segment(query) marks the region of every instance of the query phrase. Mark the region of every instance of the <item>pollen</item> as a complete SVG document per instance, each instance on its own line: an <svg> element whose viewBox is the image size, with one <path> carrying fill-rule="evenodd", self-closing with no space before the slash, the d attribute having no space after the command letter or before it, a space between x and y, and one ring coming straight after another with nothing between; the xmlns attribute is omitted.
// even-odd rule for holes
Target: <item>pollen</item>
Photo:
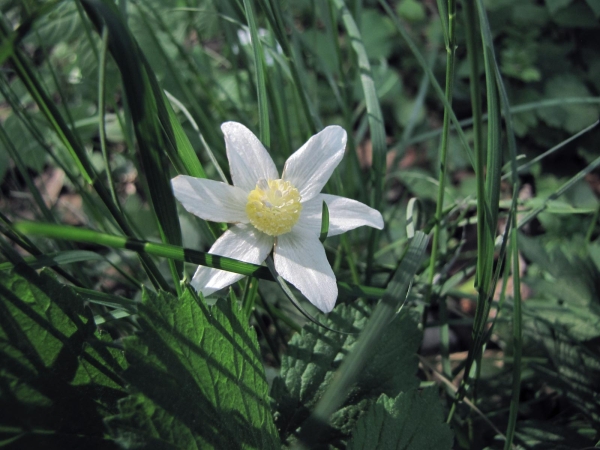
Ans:
<svg viewBox="0 0 600 450"><path fill-rule="evenodd" d="M288 181L284 181L280 179L274 180L268 180L262 179L258 181L255 189L250 192L247 199L246 212L251 224L261 231L272 236L277 236L290 232L293 227L298 221L302 208L301 201L301 197L297 189Z"/></svg>

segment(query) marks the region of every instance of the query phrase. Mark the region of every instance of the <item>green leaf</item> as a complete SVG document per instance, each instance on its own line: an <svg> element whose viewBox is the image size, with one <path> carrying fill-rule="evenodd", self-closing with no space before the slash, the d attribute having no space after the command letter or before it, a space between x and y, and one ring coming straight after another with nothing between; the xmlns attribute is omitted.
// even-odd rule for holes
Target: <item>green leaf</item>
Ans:
<svg viewBox="0 0 600 450"><path fill-rule="evenodd" d="M63 239L71 241L87 242L110 247L128 249L136 252L141 255L153 255L202 265L268 280L274 279L266 267L248 263L230 258L171 245L131 239L119 236L106 234L83 228L37 222L20 222L13 225L14 229L26 235L36 235L56 239ZM339 293L355 297L380 298L384 294L384 290L380 288L361 285L355 285L342 282L338 282Z"/></svg>
<svg viewBox="0 0 600 450"><path fill-rule="evenodd" d="M398 5L396 9L398 16L403 19L409 22L418 22L422 21L427 18L425 6L419 2L415 0L402 0Z"/></svg>
<svg viewBox="0 0 600 450"><path fill-rule="evenodd" d="M366 43L364 42L356 22L343 0L333 0L333 3L340 13L342 21L350 39L352 48L356 54L367 114L372 143L373 161L371 171L371 176L375 189L374 200L376 209L382 198L383 182L385 178L386 164L385 156L387 149L383 117L375 86L369 58L375 55L366 51ZM389 25L389 20L379 17L377 29L371 35L375 42L381 42L384 34L388 41L392 33L385 30ZM364 18L363 25L364 29L368 30L374 25L368 22L373 16L372 11L360 17ZM383 31L383 36L378 32Z"/></svg>
<svg viewBox="0 0 600 450"><path fill-rule="evenodd" d="M394 32L394 26L390 19L380 14L375 9L364 9L360 15L360 30L365 50L370 59L375 61L384 58L388 58L392 51L394 42L392 39Z"/></svg>
<svg viewBox="0 0 600 450"><path fill-rule="evenodd" d="M600 18L600 2L599 2L596 0L586 0L587 5L591 8L594 14L594 15L597 19Z"/></svg>
<svg viewBox="0 0 600 450"><path fill-rule="evenodd" d="M357 423L352 433L352 437L347 449L376 449L437 450L452 449L453 435L448 425L444 423L443 413L437 392L435 388L428 388L420 392L416 390L399 394L396 398L391 398L384 394L378 400Z"/></svg>
<svg viewBox="0 0 600 450"><path fill-rule="evenodd" d="M268 149L270 146L269 118L266 85L265 76L264 54L259 37L258 30L252 4L249 0L243 0L246 17L250 29L251 39L251 43L253 51L257 93L258 105L260 140Z"/></svg>
<svg viewBox="0 0 600 450"><path fill-rule="evenodd" d="M320 240L322 244L326 239L328 234L329 228L329 210L325 201L323 201L322 206L322 215L321 228L319 240Z"/></svg>
<svg viewBox="0 0 600 450"><path fill-rule="evenodd" d="M566 104L551 108L540 109L537 115L549 125L558 128L562 128L571 133L575 133L594 122L598 119L598 107L591 105L579 105ZM590 97L590 92L580 79L573 75L563 74L551 78L546 84L546 98Z"/></svg>
<svg viewBox="0 0 600 450"><path fill-rule="evenodd" d="M25 165L29 168L39 173L42 172L46 159L46 153L44 149L32 136L23 123L15 114L11 114L5 121L3 125L10 140L19 153ZM39 113L32 114L38 121L41 118Z"/></svg>
<svg viewBox="0 0 600 450"><path fill-rule="evenodd" d="M554 22L559 26L586 29L592 29L597 28L598 23L592 8L588 7L586 3L579 1L571 4L567 7L557 12L553 17Z"/></svg>
<svg viewBox="0 0 600 450"><path fill-rule="evenodd" d="M276 422L282 437L287 437L301 426L329 386L341 360L352 351L359 334L341 334L325 330L313 324L304 327L301 333L294 336L289 343L287 354L282 357L281 377L275 379L272 390L272 395L277 403ZM341 439L347 436L358 416L367 406L366 400L377 398L382 392L394 398L398 393L415 388L419 383L415 376L418 362L416 353L421 341L421 333L414 318L406 314L395 319L387 328L376 351L371 356L346 402L331 418L331 436L323 436L323 442L333 439ZM363 330L371 315L371 307L361 301L339 306L322 322L329 327L346 332L358 332Z"/></svg>
<svg viewBox="0 0 600 450"><path fill-rule="evenodd" d="M79 262L95 260L103 261L106 258L94 252L82 250L69 250L65 251L34 256L24 258L24 261L31 267L35 269L46 267L52 267ZM0 270L8 270L13 268L14 264L11 262L0 263Z"/></svg>
<svg viewBox="0 0 600 450"><path fill-rule="evenodd" d="M550 14L554 14L555 13L559 10L564 8L568 6L574 0L545 0L546 6L550 13Z"/></svg>
<svg viewBox="0 0 600 450"><path fill-rule="evenodd" d="M11 444L13 448L116 448L116 444L106 437L103 418L116 412L118 398L123 397L122 381L117 374L123 369L124 361L120 352L107 348L104 341L111 340L98 334L90 310L84 307L82 299L67 287L62 285L45 272L39 274L25 266L20 266L14 272L0 272L0 431L0 442Z"/></svg>
<svg viewBox="0 0 600 450"><path fill-rule="evenodd" d="M111 431L126 449L140 445L150 448L230 448L234 441L241 448L269 449L278 447L277 436L268 401L268 390L255 332L249 327L241 309L229 302L221 301L209 308L188 290L178 299L164 292L158 295L144 291L138 319L142 332L123 341L130 366L122 375L136 393L120 402L120 413L107 421Z"/></svg>

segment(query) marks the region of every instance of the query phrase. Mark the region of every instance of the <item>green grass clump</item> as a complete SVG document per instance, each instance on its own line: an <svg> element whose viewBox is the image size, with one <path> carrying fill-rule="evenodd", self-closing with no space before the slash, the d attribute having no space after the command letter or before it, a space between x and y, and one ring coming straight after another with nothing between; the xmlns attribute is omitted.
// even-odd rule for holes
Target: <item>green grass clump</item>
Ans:
<svg viewBox="0 0 600 450"><path fill-rule="evenodd" d="M0 2L0 189L0 412L0 441L11 448L407 448L585 448L600 442L600 351L600 269L598 119L600 100L600 9L594 1L437 1L436 5L415 1L146 1ZM341 125L348 134L345 156L322 192L354 199L382 212L385 229L362 228L329 237L330 219L325 202L320 238L337 279L339 295L334 311L324 316L279 276L269 256L264 266L211 254L208 250L228 225L201 220L179 207L169 181L177 175L231 182L221 123L236 120L255 131L279 168L307 139L329 125ZM206 298L188 285L197 264L247 276L243 280Z"/></svg>

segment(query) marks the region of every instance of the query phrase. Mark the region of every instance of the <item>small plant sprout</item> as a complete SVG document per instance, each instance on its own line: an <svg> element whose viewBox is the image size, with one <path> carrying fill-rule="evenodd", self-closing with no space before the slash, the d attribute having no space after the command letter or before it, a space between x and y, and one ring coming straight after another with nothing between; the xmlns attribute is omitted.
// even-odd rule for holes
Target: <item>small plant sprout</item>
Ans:
<svg viewBox="0 0 600 450"><path fill-rule="evenodd" d="M233 184L181 175L174 178L172 184L175 196L189 212L205 220L234 224L211 246L210 253L229 257L256 264L262 263L273 249L274 267L283 278L294 285L316 307L326 313L333 309L338 293L335 276L319 239L321 228L322 203L326 203L329 210L329 236L337 235L364 225L382 229L384 225L381 214L363 203L343 197L321 193L322 189L343 157L347 137L345 130L338 126L330 126L313 136L286 161L281 177L266 149L251 131L239 123L227 122L222 125ZM196 290L208 295L241 279L243 275L200 266L190 283Z"/></svg>

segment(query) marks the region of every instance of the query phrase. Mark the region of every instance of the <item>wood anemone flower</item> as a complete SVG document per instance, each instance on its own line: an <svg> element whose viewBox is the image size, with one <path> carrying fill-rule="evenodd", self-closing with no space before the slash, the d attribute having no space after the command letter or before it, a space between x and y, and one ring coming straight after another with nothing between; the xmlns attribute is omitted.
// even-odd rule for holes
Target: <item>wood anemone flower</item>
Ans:
<svg viewBox="0 0 600 450"><path fill-rule="evenodd" d="M282 277L296 287L308 300L325 313L333 310L338 294L336 279L319 238L321 227L322 202L326 201L329 211L329 237L365 225L382 230L384 223L380 213L364 204L347 198L320 193L322 189L343 157L347 138L345 130L338 126L330 126L313 136L286 161L281 177L266 149L251 131L239 123L227 122L220 126L224 134L233 185L211 180L181 175L174 178L172 184L175 196L189 212L205 220L234 224L211 246L210 253L256 264L262 263L272 250L275 268ZM201 266L197 270L191 283L196 290L208 295L241 279L242 275Z"/></svg>

